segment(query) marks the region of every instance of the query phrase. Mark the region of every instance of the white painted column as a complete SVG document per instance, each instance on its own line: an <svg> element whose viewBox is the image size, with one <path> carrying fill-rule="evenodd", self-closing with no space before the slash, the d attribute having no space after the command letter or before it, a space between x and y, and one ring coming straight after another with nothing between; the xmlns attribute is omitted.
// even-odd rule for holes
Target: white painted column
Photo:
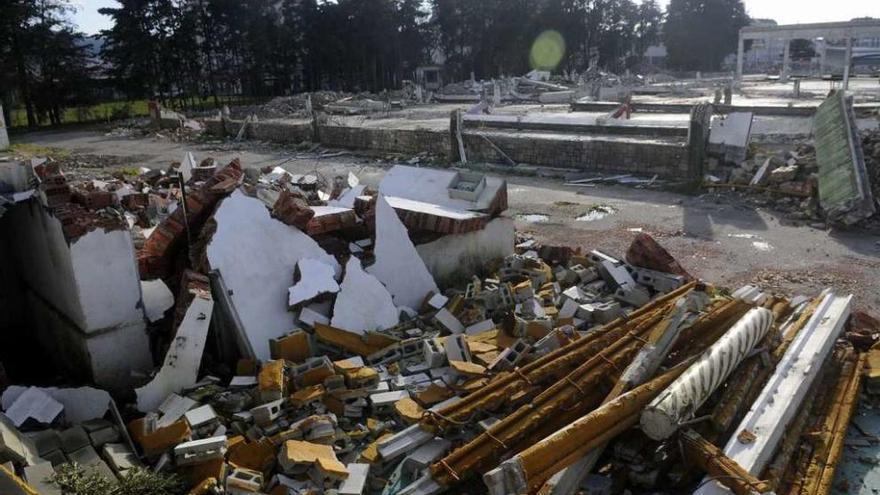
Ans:
<svg viewBox="0 0 880 495"><path fill-rule="evenodd" d="M741 82L743 73L744 55L744 40L740 32L738 41L737 62L737 67L736 80Z"/></svg>
<svg viewBox="0 0 880 495"><path fill-rule="evenodd" d="M848 37L846 40L846 49L844 59L843 89L848 90L850 74L851 63L852 55L852 38Z"/></svg>
<svg viewBox="0 0 880 495"><path fill-rule="evenodd" d="M781 82L787 82L789 78L790 74L790 48L792 40L786 39L784 41L783 64L782 71L780 79Z"/></svg>
<svg viewBox="0 0 880 495"><path fill-rule="evenodd" d="M0 151L4 151L8 150L10 145L6 127L3 114L3 107L0 103Z"/></svg>

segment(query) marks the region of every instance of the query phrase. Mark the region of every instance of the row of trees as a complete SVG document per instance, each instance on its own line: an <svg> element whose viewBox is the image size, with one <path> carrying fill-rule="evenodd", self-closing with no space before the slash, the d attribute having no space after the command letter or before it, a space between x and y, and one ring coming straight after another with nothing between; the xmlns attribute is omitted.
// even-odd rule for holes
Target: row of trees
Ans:
<svg viewBox="0 0 880 495"><path fill-rule="evenodd" d="M735 49L737 30L748 21L741 0L671 0L664 27L664 14L655 0L247 0L117 0L118 7L101 9L100 13L112 17L113 27L102 33L105 42L101 67L93 67L67 20L71 0L8 0L0 3L0 63L15 70L0 74L0 94L15 94L27 109L29 124L47 116L55 123L60 120L60 108L86 100L87 77L96 71L108 78L129 98L191 99L212 97L218 105L220 95L272 96L312 90L378 91L401 86L402 80L412 78L415 67L443 56L447 79L481 78L521 74L535 67L531 48L541 34L553 30L560 57L553 57L556 71L582 71L593 65L616 72L638 66L647 47L665 38L673 68L717 70L724 56Z"/></svg>
<svg viewBox="0 0 880 495"><path fill-rule="evenodd" d="M87 51L81 44L81 39L67 20L71 6L63 0L3 0L0 4L0 68L0 96L3 104L6 122L10 122L10 113L15 95L25 109L29 126L33 126L42 121L48 121L54 124L61 124L63 110L69 106L85 103L91 94L88 89L91 74Z"/></svg>

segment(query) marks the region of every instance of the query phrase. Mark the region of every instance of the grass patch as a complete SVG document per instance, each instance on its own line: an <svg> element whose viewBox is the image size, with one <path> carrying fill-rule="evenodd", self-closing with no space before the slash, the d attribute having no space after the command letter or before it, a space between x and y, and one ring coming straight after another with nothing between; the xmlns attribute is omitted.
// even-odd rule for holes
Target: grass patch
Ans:
<svg viewBox="0 0 880 495"><path fill-rule="evenodd" d="M66 149L44 146L31 143L17 142L11 144L10 149L14 154L22 156L26 158L37 157L44 157L58 160L68 158L71 156L71 151Z"/></svg>
<svg viewBox="0 0 880 495"><path fill-rule="evenodd" d="M62 123L85 123L108 122L130 118L149 117L148 100L141 99L139 100L104 102L91 105L69 108L65 110L62 119ZM168 102L167 108L184 112L191 111L206 111L218 108L213 97L198 97L192 100L188 100L188 107L183 108L175 102ZM238 96L220 97L220 105L240 105L259 104L268 100L264 97ZM22 127L28 127L26 108L12 108L10 112L11 120L9 128ZM50 126L48 120L40 124L40 128Z"/></svg>

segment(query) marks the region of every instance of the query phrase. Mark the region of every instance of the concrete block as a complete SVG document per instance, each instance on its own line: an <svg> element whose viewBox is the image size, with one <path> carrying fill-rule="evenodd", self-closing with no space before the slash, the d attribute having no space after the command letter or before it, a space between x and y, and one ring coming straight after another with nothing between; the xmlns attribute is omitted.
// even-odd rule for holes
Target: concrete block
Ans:
<svg viewBox="0 0 880 495"><path fill-rule="evenodd" d="M68 454L69 462L75 462L85 470L93 472L109 480L115 480L115 475L108 465L103 461L92 446L89 445Z"/></svg>
<svg viewBox="0 0 880 495"><path fill-rule="evenodd" d="M629 286L622 286L617 289L614 294L614 297L619 300L637 308L642 306L650 301L650 295L646 289L636 284Z"/></svg>
<svg viewBox="0 0 880 495"><path fill-rule="evenodd" d="M267 426L280 417L283 411L282 407L284 399L274 401L252 408L250 411L255 423L260 426Z"/></svg>
<svg viewBox="0 0 880 495"><path fill-rule="evenodd" d="M364 494L370 469L370 464L354 463L350 463L346 467L349 473L348 477L337 490L337 495L362 495Z"/></svg>
<svg viewBox="0 0 880 495"><path fill-rule="evenodd" d="M420 446L404 458L403 462L403 469L412 478L416 478L431 464L437 461L451 449L451 441L441 438L434 438Z"/></svg>
<svg viewBox="0 0 880 495"><path fill-rule="evenodd" d="M443 365L446 361L446 356L445 349L442 347L437 339L426 339L423 344L423 355L424 363L430 368L437 368Z"/></svg>
<svg viewBox="0 0 880 495"><path fill-rule="evenodd" d="M509 347L503 350L488 367L490 369L495 371L500 370L504 371L513 369L531 350L531 346L521 339L515 342Z"/></svg>
<svg viewBox="0 0 880 495"><path fill-rule="evenodd" d="M198 464L211 460L224 458L227 447L227 438L224 436L213 437L186 442L178 445L174 449L175 464L179 466Z"/></svg>
<svg viewBox="0 0 880 495"><path fill-rule="evenodd" d="M437 322L444 328L454 335L459 334L465 331L465 328L459 320L450 312L445 307L436 313L434 317Z"/></svg>
<svg viewBox="0 0 880 495"><path fill-rule="evenodd" d="M496 326L494 321L491 319L487 319L480 322L471 325L465 328L465 333L468 335L473 335L487 331L493 330Z"/></svg>
<svg viewBox="0 0 880 495"><path fill-rule="evenodd" d="M188 397L181 396L175 393L171 393L166 398L158 407L159 412L163 414L157 423L157 428L165 427L179 420L188 411L198 405L198 402Z"/></svg>
<svg viewBox="0 0 880 495"><path fill-rule="evenodd" d="M379 453L383 460L387 461L391 461L415 449L433 439L433 434L422 429L419 424L414 424L395 434L378 442L377 447Z"/></svg>
<svg viewBox="0 0 880 495"><path fill-rule="evenodd" d="M374 413L388 410L393 407L397 401L410 397L409 391L404 390L393 391L371 394L369 397Z"/></svg>
<svg viewBox="0 0 880 495"><path fill-rule="evenodd" d="M28 436L36 448L37 453L40 457L44 457L47 453L61 450L61 442L59 432L53 429L48 429L31 433ZM0 429L2 429L2 425L0 425Z"/></svg>
<svg viewBox="0 0 880 495"><path fill-rule="evenodd" d="M230 495L251 495L255 493L259 493L262 489L264 483L262 473L253 470L242 468L234 468L227 476L225 481L226 493Z"/></svg>
<svg viewBox="0 0 880 495"><path fill-rule="evenodd" d="M453 361L461 361L470 362L472 359L468 344L466 338L462 335L454 335L447 338L445 342L445 349L448 360Z"/></svg>
<svg viewBox="0 0 880 495"><path fill-rule="evenodd" d="M219 418L211 405L207 404L188 411L184 415L191 428L198 429L206 426L210 426L219 421Z"/></svg>
<svg viewBox="0 0 880 495"><path fill-rule="evenodd" d="M45 481L55 474L55 470L53 466L50 462L43 462L35 465L24 467L24 477L28 484L32 486L41 495L62 495L61 491L56 485ZM1 119L3 114L0 114Z"/></svg>
<svg viewBox="0 0 880 495"><path fill-rule="evenodd" d="M79 450L91 445L89 437L85 429L80 426L74 426L62 431L60 437L62 449L65 453L70 454L75 451Z"/></svg>
<svg viewBox="0 0 880 495"><path fill-rule="evenodd" d="M137 457L126 444L118 443L108 443L103 446L101 451L104 458L117 475L119 475L131 468L140 466L141 464Z"/></svg>

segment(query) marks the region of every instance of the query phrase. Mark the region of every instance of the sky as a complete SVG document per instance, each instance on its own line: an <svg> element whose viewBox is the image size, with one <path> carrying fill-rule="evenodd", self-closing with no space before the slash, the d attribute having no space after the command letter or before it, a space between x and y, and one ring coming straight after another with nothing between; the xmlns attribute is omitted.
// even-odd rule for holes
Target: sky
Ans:
<svg viewBox="0 0 880 495"><path fill-rule="evenodd" d="M773 19L782 24L842 21L847 21L853 18L869 16L880 18L880 0L834 0L833 5L826 0L745 0L747 11L751 17ZM98 14L98 8L119 6L114 0L73 0L78 7L72 21L86 34L94 34L111 27L110 18ZM670 0L659 0L664 9Z"/></svg>

